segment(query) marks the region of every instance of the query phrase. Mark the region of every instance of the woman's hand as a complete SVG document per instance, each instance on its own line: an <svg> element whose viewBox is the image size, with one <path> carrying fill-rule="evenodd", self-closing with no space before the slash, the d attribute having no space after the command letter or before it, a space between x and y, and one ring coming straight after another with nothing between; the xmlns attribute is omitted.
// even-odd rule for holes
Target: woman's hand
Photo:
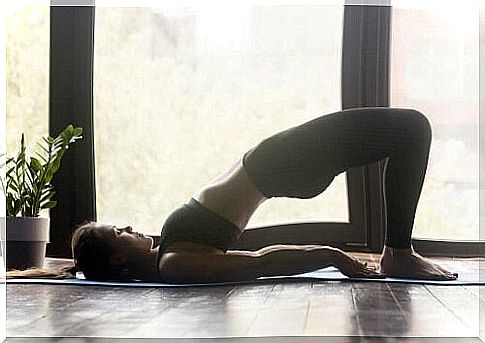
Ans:
<svg viewBox="0 0 485 343"><path fill-rule="evenodd" d="M385 278L385 275L381 274L375 270L375 268L367 266L367 263L362 263L350 255L334 247L336 255L335 262L335 267L339 269L341 273L350 278Z"/></svg>

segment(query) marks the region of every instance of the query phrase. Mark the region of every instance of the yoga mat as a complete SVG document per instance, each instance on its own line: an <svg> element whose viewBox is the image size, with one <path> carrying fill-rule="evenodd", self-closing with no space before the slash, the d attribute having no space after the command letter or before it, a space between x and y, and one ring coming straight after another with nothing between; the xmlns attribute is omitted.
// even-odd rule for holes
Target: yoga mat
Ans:
<svg viewBox="0 0 485 343"><path fill-rule="evenodd" d="M378 279L358 278L350 279L341 273L335 267L330 267L312 272L290 276L266 277L251 281L235 282L227 282L204 284L175 284L157 283L136 281L132 282L105 282L85 280L81 273L78 274L76 279L9 279L6 283L15 284L50 284L73 285L87 285L106 286L129 287L156 287L161 288L205 286L230 285L257 284L262 283L287 282L303 282L307 281L312 282L339 281L349 281L354 282L358 281L365 282L382 282L399 283L418 284L455 286L460 285L485 285L485 281L480 281L478 273L459 273L458 280L448 281L417 280L393 278Z"/></svg>

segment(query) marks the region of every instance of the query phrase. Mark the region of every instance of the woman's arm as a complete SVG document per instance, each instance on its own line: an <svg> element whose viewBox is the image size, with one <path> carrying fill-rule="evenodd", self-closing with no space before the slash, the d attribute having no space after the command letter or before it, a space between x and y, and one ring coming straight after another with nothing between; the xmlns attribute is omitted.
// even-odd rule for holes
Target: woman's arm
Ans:
<svg viewBox="0 0 485 343"><path fill-rule="evenodd" d="M205 283L235 281L249 281L265 276L283 276L294 275L309 272L331 266L339 268L341 272L350 277L382 277L381 275L342 251L338 249L326 246L289 246L279 245L264 248L254 252L246 251L229 251L225 254L202 254L179 251L167 253L162 256L160 263L160 275L165 281L173 283Z"/></svg>
<svg viewBox="0 0 485 343"><path fill-rule="evenodd" d="M318 245L273 245L261 249L256 252L262 254L264 258L265 270L265 276L290 275L305 273L331 266L338 268L343 274L351 278L385 278L372 267L368 267L366 263L362 263L350 255L339 249L334 247Z"/></svg>
<svg viewBox="0 0 485 343"><path fill-rule="evenodd" d="M333 248L326 246L308 246L304 245L300 246L290 245L275 245L263 248L258 251L262 257L261 262L263 269L264 276L284 276L300 274L336 265L338 258L338 254Z"/></svg>

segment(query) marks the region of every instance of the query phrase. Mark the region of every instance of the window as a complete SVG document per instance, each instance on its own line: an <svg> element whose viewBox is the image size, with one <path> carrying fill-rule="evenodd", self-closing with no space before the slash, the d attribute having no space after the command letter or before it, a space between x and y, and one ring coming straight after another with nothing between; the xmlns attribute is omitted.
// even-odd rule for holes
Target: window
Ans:
<svg viewBox="0 0 485 343"><path fill-rule="evenodd" d="M479 164L478 137L479 103L479 44L478 13L475 7L463 6L444 6L440 5L427 8L394 6L392 16L391 86L391 106L416 108L426 114L432 124L434 134L427 174L416 216L414 236L418 238L434 239L479 240L479 197L478 178Z"/></svg>
<svg viewBox="0 0 485 343"><path fill-rule="evenodd" d="M36 150L36 143L40 141L42 137L48 135L49 57L49 1L24 2L17 4L11 0L7 7L6 24L6 118L6 149L8 156L15 157L20 146L21 133L25 133L25 141L32 155ZM4 152L2 143L2 153Z"/></svg>
<svg viewBox="0 0 485 343"><path fill-rule="evenodd" d="M98 221L119 224L130 223L143 233L158 234L163 219L173 210L185 202L199 189L233 164L249 149L267 136L327 113L340 110L340 85L343 6L252 6L243 1L229 5L149 8L96 7L94 73L95 99L94 118L97 200ZM310 200L277 199L264 203L251 220L248 227L291 222L332 221L345 222L349 220L345 174L340 174L324 194Z"/></svg>
<svg viewBox="0 0 485 343"><path fill-rule="evenodd" d="M37 5L18 5L13 2L9 3L6 19L6 74L7 78L6 111L7 139L7 151L9 155L15 154L20 146L20 140L21 132L25 133L26 143L31 147L48 133L48 107L49 75L49 2L43 1L37 1Z"/></svg>

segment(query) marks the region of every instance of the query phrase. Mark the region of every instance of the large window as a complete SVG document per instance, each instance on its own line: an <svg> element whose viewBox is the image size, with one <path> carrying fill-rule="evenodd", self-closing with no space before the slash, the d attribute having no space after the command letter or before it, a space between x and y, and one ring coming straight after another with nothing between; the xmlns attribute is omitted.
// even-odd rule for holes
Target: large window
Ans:
<svg viewBox="0 0 485 343"><path fill-rule="evenodd" d="M420 238L464 240L479 240L479 190L478 186L479 156L478 146L479 92L479 45L478 12L476 8L465 6L440 6L424 8L393 7L392 19L391 84L391 106L416 108L426 114L432 123L434 135L426 180L416 216L414 236Z"/></svg>
<svg viewBox="0 0 485 343"><path fill-rule="evenodd" d="M15 154L20 144L20 133L25 133L26 142L31 146L48 133L49 55L49 1L37 1L37 5L26 6L22 1L18 6L12 0L7 7L8 11L6 18L7 37L6 42L7 79L6 114L7 136L7 150L9 155Z"/></svg>
<svg viewBox="0 0 485 343"><path fill-rule="evenodd" d="M265 137L323 114L341 109L340 85L343 6L251 6L242 1L224 6L194 5L190 7L130 8L96 7L94 73L95 99L94 119L98 221L120 224L130 223L140 231L157 234L165 217L211 180L227 169L247 151ZM264 203L249 223L248 227L303 221L322 221L345 222L349 220L345 174L340 174L324 194L309 200L277 199Z"/></svg>
<svg viewBox="0 0 485 343"><path fill-rule="evenodd" d="M36 151L35 143L40 141L41 137L48 134L49 59L49 1L23 2L17 3L9 0L7 7L6 24L6 147L8 156L15 156L19 148L21 134L24 133L26 144L32 149L31 154Z"/></svg>

